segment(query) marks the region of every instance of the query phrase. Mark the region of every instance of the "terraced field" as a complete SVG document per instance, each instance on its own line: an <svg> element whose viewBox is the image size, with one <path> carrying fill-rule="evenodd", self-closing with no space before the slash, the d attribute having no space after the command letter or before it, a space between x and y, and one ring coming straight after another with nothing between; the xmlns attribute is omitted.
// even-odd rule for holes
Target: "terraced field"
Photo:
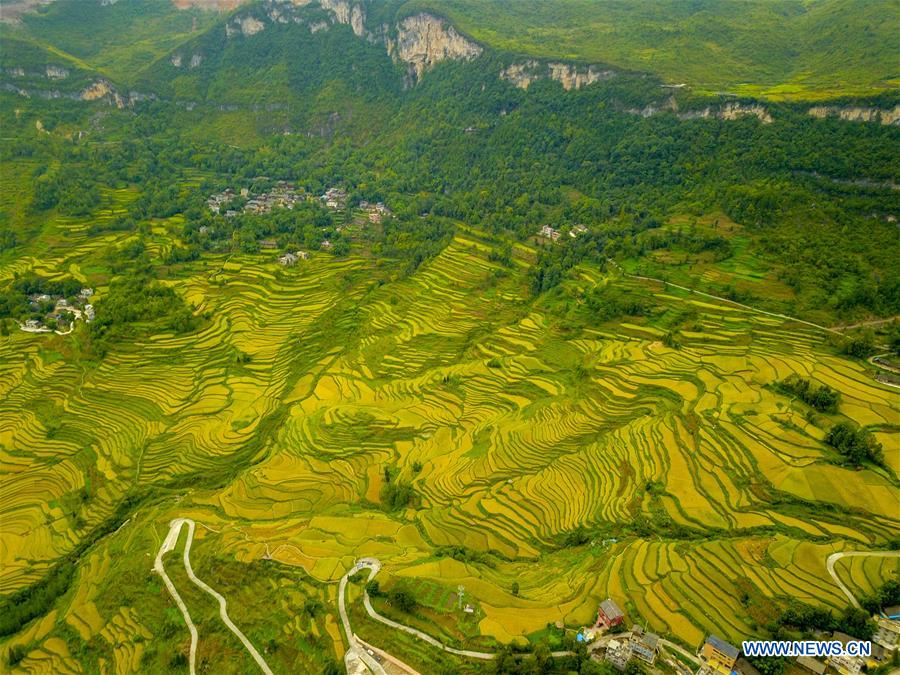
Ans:
<svg viewBox="0 0 900 675"><path fill-rule="evenodd" d="M186 628L150 566L172 517L190 517L198 523L194 569L225 595L252 643L262 645L272 668L303 662L312 670L343 654L333 585L357 557L372 555L384 562L384 581L404 579L445 600L460 584L478 609L478 644L519 640L558 619L573 627L593 621L598 601L611 595L627 608L628 616L693 648L708 631L735 641L759 631L758 609L794 598L840 610L846 602L825 571L825 558L834 551L882 546L900 533L897 477L888 469L842 469L822 440L833 421L768 386L794 372L842 392L840 415L874 431L895 471L900 397L859 363L836 356L816 330L585 266L565 286L536 301L529 296L524 261L507 270L488 259L489 248L471 228L409 277L359 254L341 260L322 253L292 269L280 269L273 254L214 256L184 265L166 282L209 319L195 333L141 336L94 363L71 358L80 338L16 332L0 341L0 460L6 477L0 489L0 589L8 593L36 581L113 514L126 496L138 500L125 525L98 539L78 560L76 580L51 614L30 624L3 646L26 645L25 670L67 672L74 660L99 658L119 672L164 661L189 641ZM97 257L104 248L126 241L127 233L88 234L86 221L56 221L41 234L38 256L4 261L0 279L29 268L48 276L82 273L106 293ZM592 318L579 293L603 284L654 297L653 315L601 323ZM199 593L185 598L201 621L201 660L205 632L228 653L240 651ZM846 560L852 586L866 592L896 571L895 562ZM405 508L392 512L380 506L386 466L418 496ZM172 245L177 223L159 221L149 240L161 251ZM675 326L680 347L666 347L662 338ZM302 609L312 597L321 609Z"/></svg>

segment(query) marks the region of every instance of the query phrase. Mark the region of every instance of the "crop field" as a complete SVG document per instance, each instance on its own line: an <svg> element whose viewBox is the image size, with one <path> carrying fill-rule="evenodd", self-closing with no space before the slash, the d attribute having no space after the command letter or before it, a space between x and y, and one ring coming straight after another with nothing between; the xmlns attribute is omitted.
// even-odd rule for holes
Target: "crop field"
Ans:
<svg viewBox="0 0 900 675"><path fill-rule="evenodd" d="M118 673L184 656L189 634L160 581L149 569L172 517L192 517L198 524L194 569L227 596L234 619L272 663L305 663L311 670L343 655L334 582L361 556L377 556L384 565L382 583L416 589L449 643L478 646L524 640L556 620L572 628L593 622L599 600L615 597L633 620L694 648L709 631L735 641L759 631L759 606L779 606L791 598L840 611L847 602L824 568L829 553L880 546L900 532L895 473L900 397L859 363L837 356L817 330L586 265L554 292L533 301L520 259L507 269L487 258L491 248L471 227L409 277L359 254L340 259L320 252L290 270L277 266L275 253L211 256L185 264L164 281L208 319L194 333L141 335L93 363L70 358L81 337L13 333L0 342L0 461L7 478L0 489L0 589L7 594L36 581L114 515L123 498L138 498L139 507L81 554L73 582L52 613L31 623L3 647L26 646L25 672L67 672L73 659L99 659ZM84 274L102 280L102 250L128 241L129 233L89 234L85 220L60 219L45 226L29 257L3 261L0 279L27 268L48 276ZM228 654L226 672L242 672L250 658L219 620L214 606L174 563L168 568L198 624L200 663ZM822 439L838 417L872 429L885 447L889 469L842 469ZM605 322L592 319L579 294L604 285L654 299L652 314ZM842 392L839 416L822 416L770 386L793 372ZM429 648L366 621L353 604L361 636L419 664L430 664ZM865 593L897 572L895 562L849 558L838 567L853 588ZM381 507L386 471L414 490L415 500L395 511ZM177 222L157 221L147 241L160 252L172 245ZM461 631L456 586L477 609L475 626ZM110 209L90 221L107 219L130 195L124 191L109 195ZM674 329L680 343L669 348L662 338ZM166 560L178 561L184 537ZM90 656L98 643L112 656Z"/></svg>

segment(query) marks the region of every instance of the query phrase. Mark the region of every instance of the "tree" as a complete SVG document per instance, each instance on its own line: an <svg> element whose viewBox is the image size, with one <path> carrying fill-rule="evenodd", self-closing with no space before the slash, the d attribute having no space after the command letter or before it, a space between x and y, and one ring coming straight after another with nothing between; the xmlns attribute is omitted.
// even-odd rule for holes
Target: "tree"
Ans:
<svg viewBox="0 0 900 675"><path fill-rule="evenodd" d="M839 629L846 633L862 640L870 640L875 632L876 626L869 613L862 609L854 607L849 607L844 610L839 620Z"/></svg>
<svg viewBox="0 0 900 675"><path fill-rule="evenodd" d="M518 597L520 590L520 585L518 581L514 581L511 585L511 592L514 596Z"/></svg>
<svg viewBox="0 0 900 675"><path fill-rule="evenodd" d="M416 607L418 603L417 602L412 594L405 590L401 589L394 589L387 595L392 606L396 606L399 610L405 613L411 613Z"/></svg>
<svg viewBox="0 0 900 675"><path fill-rule="evenodd" d="M860 466L867 461L880 465L883 461L882 447L868 431L858 428L850 422L841 422L832 427L826 438L826 443L835 449L846 458L847 462L854 466Z"/></svg>

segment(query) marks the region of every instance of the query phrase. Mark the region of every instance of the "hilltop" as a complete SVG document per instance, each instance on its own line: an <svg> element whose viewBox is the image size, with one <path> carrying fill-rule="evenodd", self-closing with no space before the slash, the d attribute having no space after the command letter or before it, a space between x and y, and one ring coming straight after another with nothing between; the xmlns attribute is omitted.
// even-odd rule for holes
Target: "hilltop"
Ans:
<svg viewBox="0 0 900 675"><path fill-rule="evenodd" d="M472 0L371 1L58 0L0 28L0 466L0 668L36 672L253 672L339 673L391 655L426 673L607 672L575 637L595 633L601 606L647 631L658 669L673 671L672 656L690 661L710 634L729 642L837 630L871 638L871 613L899 601L900 481L900 266L900 99L878 64L889 60L893 39L870 20L884 4L830 1L778 4L757 2L625 3L493 3L494 13ZM782 53L756 53L764 37ZM591 645L611 652L607 635ZM757 38L741 22L758 21Z"/></svg>
<svg viewBox="0 0 900 675"><path fill-rule="evenodd" d="M630 0L575 0L562 4L531 0L490 4L490 9L477 0L333 0L322 5L341 22L352 23L357 34L379 35L404 18L422 13L447 19L460 36L485 49L510 56L557 60L653 74L669 85L684 85L701 95L724 93L773 101L817 101L848 97L861 98L897 91L896 68L888 54L900 50L896 19L899 10L894 0L861 3L850 0L790 0L776 4L759 0L693 2ZM105 74L124 83L133 81L156 59L237 11L260 6L251 0L152 2L141 0L115 3L60 0L22 15L21 26L36 39L86 61ZM77 32L68 29L89 21L92 40L76 38ZM282 0L280 13L300 12L306 4Z"/></svg>

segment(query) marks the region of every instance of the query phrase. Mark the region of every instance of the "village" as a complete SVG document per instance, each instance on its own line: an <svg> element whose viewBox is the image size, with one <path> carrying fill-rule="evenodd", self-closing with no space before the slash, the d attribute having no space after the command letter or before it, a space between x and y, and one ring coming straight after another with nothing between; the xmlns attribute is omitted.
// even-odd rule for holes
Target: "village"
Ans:
<svg viewBox="0 0 900 675"><path fill-rule="evenodd" d="M274 208L294 209L294 205L306 199L306 195L304 191L296 189L294 185L286 181L278 181L271 190L253 196L248 188L241 188L238 192L230 187L219 193L211 195L206 202L209 209L216 215L222 215L228 218L237 217L239 207L242 212L250 214L261 214L270 212Z"/></svg>
<svg viewBox="0 0 900 675"><path fill-rule="evenodd" d="M269 191L253 195L248 188L242 188L238 191L230 187L209 197L206 202L209 209L213 214L233 218L241 212L249 214L266 214L276 208L293 209L295 205L303 201L319 201L328 209L334 211L346 211L348 204L348 192L340 187L330 187L321 195L317 197L308 194L302 189L287 181L277 181ZM385 217L392 215L391 210L382 202L371 203L362 199L358 204L358 208L370 223L381 223Z"/></svg>
<svg viewBox="0 0 900 675"><path fill-rule="evenodd" d="M206 202L209 209L213 214L233 218L241 213L256 215L269 213L274 209L292 209L302 201L320 204L330 211L342 214L334 228L337 233L343 232L350 223L363 227L369 224L380 224L394 213L382 202L370 202L362 199L355 207L349 205L348 192L343 187L330 187L321 195L316 197L286 181L279 181L268 191L253 195L248 188L242 188L238 191L230 187L209 197ZM309 259L310 254L306 250L285 251L278 259L279 264L285 267L292 267L300 261ZM279 248L276 239L266 238L259 241L259 248L265 250ZM319 243L319 250L328 251L334 250L334 243L327 238ZM203 235L209 231L209 226L201 226L200 231Z"/></svg>
<svg viewBox="0 0 900 675"><path fill-rule="evenodd" d="M73 332L75 320L82 319L90 323L95 317L95 311L93 305L88 302L95 292L92 288L85 287L75 296L67 298L61 295L53 295L45 293L34 293L29 296L29 304L31 311L31 316L18 326L23 331L33 333L44 333L53 332L63 335Z"/></svg>
<svg viewBox="0 0 900 675"><path fill-rule="evenodd" d="M630 631L625 630L625 614L615 601L609 598L600 603L595 625L578 630L576 641L596 647L593 658L607 662L620 671L624 671L632 659L645 666L654 666L659 658L681 675L761 675L759 671L742 655L740 649L714 635L709 634L696 656L638 625L633 625ZM873 617L877 629L872 638L870 656L836 656L823 660L807 656L800 656L795 659L793 671L799 673L854 675L889 664L900 646L900 606L887 608L884 613ZM814 639L824 641L837 641L845 645L858 639L838 631L816 634ZM677 657L661 655L662 646Z"/></svg>

